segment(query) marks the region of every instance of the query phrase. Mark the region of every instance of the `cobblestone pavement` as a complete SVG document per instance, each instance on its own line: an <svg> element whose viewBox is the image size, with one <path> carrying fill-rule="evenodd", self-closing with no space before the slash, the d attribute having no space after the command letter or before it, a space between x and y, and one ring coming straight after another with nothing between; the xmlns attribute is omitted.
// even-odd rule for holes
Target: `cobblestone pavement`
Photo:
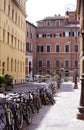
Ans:
<svg viewBox="0 0 84 130"><path fill-rule="evenodd" d="M25 121L23 128L21 129L23 130L84 130L84 121L80 120L77 119L76 116L77 118L78 109L80 98L80 85L78 89L73 89L73 83L71 82L66 82L66 83L64 82L61 86L62 87L58 90L58 94L55 97L56 103L53 105L46 105L41 107L43 108L41 108L39 113L35 113L32 117L32 123L28 126ZM39 84L33 83L35 84L31 83L24 83L26 84L23 84L15 86L14 85L13 92L21 92L25 91L34 90L36 87L40 87Z"/></svg>
<svg viewBox="0 0 84 130"><path fill-rule="evenodd" d="M41 86L39 83L33 82L35 83L31 82L25 82L27 83L18 84L13 86L13 90L11 91L6 91L6 93L13 92L21 92L32 91Z"/></svg>
<svg viewBox="0 0 84 130"><path fill-rule="evenodd" d="M42 107L40 110L40 112L35 114L32 119L32 124L28 126L25 124L23 129L21 130L84 130L84 121L80 120L79 121L76 117L78 112L78 109L77 109L79 105L80 95L80 86L79 89L75 89L74 91L73 87L73 83L71 82L66 82L68 83L63 83L56 97L55 96L56 101L55 105L51 105L43 106Z"/></svg>

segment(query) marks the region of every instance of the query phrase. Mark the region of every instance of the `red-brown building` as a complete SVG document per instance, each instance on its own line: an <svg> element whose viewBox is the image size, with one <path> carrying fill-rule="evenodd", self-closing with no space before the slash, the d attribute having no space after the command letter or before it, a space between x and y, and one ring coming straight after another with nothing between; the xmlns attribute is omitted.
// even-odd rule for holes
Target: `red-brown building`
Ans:
<svg viewBox="0 0 84 130"><path fill-rule="evenodd" d="M34 69L36 68L35 64L34 64L36 57L36 26L35 26L29 22L27 20L26 22L26 70L25 75L26 73L26 78L27 80L32 78L32 76L35 71Z"/></svg>
<svg viewBox="0 0 84 130"><path fill-rule="evenodd" d="M26 22L27 28L26 53L26 76L27 76L32 73L33 74L38 74L36 73L45 74L58 74L62 68L64 70L64 74L66 75L70 75L70 72L74 73L76 69L77 69L79 73L79 58L80 52L79 43L80 45L79 39L80 35L79 30L79 19L76 14L75 12L66 12L66 15L64 16L56 15L53 17L47 17L37 22L37 27L36 27L32 24L28 22ZM29 72L29 64L31 64L31 68L33 68L31 72Z"/></svg>
<svg viewBox="0 0 84 130"><path fill-rule="evenodd" d="M76 68L79 72L79 49L79 35L80 37L79 28L79 18L76 17L76 13L74 12L66 12L66 15L64 16L56 15L53 17L47 17L44 19L37 22L37 27L36 32L37 36L36 43L37 47L36 60L36 73L42 73L40 74L48 73L52 73L58 74L61 69L63 68L65 75L70 75L70 72L74 72Z"/></svg>

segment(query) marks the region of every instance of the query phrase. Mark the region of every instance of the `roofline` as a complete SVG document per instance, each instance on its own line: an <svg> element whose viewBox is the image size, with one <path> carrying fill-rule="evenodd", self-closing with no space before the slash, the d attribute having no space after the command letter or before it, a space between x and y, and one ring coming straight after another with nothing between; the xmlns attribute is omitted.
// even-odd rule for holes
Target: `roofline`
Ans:
<svg viewBox="0 0 84 130"><path fill-rule="evenodd" d="M26 23L27 23L36 28L36 26L28 21L26 19Z"/></svg>
<svg viewBox="0 0 84 130"><path fill-rule="evenodd" d="M37 22L42 22L48 20L55 20L56 19L57 20L66 18L67 19L70 17L66 16L53 16L55 17L50 16L52 17L47 17L41 20L35 22L39 23Z"/></svg>

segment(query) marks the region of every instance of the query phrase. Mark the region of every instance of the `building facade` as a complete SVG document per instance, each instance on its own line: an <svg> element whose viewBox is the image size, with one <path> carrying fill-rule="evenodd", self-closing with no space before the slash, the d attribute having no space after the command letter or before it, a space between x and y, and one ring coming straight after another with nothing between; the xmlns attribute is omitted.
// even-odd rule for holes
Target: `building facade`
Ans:
<svg viewBox="0 0 84 130"><path fill-rule="evenodd" d="M83 15L84 11L83 12L84 9L83 4L84 6L83 0L77 0L77 8L78 16L80 16L80 74L81 76L84 72L83 67L84 69L83 65L84 55L84 49L83 51L84 46L83 48L84 44L83 46L84 42L83 40L84 38L84 33L83 35L84 31L84 13Z"/></svg>
<svg viewBox="0 0 84 130"><path fill-rule="evenodd" d="M35 61L36 57L36 26L35 26L29 22L27 20L26 23L26 73L25 71L26 75L26 80L31 79L32 79L33 75L34 75L35 69L36 68L35 65L36 59Z"/></svg>
<svg viewBox="0 0 84 130"><path fill-rule="evenodd" d="M76 12L69 12L67 11L65 16L56 15L53 17L47 17L44 19L37 22L37 27L36 36L37 34L36 43L37 47L36 48L36 71L37 73L46 74L44 73L51 74L59 74L60 70L62 69L64 70L64 74L68 76L70 73L74 73L75 69L77 69L79 74L79 60L80 48L79 43L80 45L79 39L80 35L79 30L79 19L76 14Z"/></svg>
<svg viewBox="0 0 84 130"><path fill-rule="evenodd" d="M80 102L78 103L80 103L78 108L79 110L79 112L77 114L77 118L83 120L84 120L84 0L77 0L77 13L79 17L80 15L80 75L81 79L80 77L81 83L81 89L80 93L81 91L80 96Z"/></svg>
<svg viewBox="0 0 84 130"><path fill-rule="evenodd" d="M0 74L2 75L9 74L13 76L14 78L13 82L16 83L20 83L25 81L25 48L26 38L25 40L26 34L25 36L26 29L26 25L25 20L26 16L25 5L26 0L0 0Z"/></svg>

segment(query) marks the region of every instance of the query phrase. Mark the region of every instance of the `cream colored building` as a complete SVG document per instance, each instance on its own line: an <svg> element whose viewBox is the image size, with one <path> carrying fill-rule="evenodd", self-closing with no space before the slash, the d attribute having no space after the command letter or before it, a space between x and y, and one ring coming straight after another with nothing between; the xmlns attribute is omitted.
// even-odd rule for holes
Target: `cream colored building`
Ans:
<svg viewBox="0 0 84 130"><path fill-rule="evenodd" d="M25 6L26 0L0 0L0 74L2 75L8 74L12 75L14 78L14 83L20 83L25 81L25 45L26 41L25 37L26 33L26 21L25 23L26 13Z"/></svg>

